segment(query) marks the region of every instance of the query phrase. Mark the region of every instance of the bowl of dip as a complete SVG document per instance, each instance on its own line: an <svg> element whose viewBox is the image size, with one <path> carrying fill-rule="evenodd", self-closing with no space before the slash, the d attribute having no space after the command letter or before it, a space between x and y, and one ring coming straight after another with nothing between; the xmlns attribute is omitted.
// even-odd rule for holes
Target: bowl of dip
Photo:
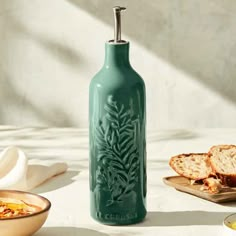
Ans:
<svg viewBox="0 0 236 236"><path fill-rule="evenodd" d="M236 236L236 213L235 213L233 214L232 214L226 217L223 222L224 231L224 235L227 236Z"/></svg>
<svg viewBox="0 0 236 236"><path fill-rule="evenodd" d="M51 205L50 201L44 197L39 195L27 192L11 190L0 190L0 235L13 236L28 236L32 235L42 227L46 220L48 216Z"/></svg>

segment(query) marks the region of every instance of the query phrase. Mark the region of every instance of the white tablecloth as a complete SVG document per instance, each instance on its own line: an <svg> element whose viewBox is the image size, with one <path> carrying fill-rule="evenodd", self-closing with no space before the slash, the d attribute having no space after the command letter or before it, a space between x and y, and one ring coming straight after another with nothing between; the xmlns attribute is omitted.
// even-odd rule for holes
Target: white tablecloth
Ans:
<svg viewBox="0 0 236 236"><path fill-rule="evenodd" d="M46 159L53 162L56 160L65 160L69 165L69 169L67 173L56 177L32 191L38 193L46 197L52 202L52 206L49 217L41 230L35 236L75 236L79 235L94 236L105 236L112 235L116 236L135 235L141 235L152 236L161 235L165 236L174 235L178 236L205 235L222 235L222 221L225 216L236 211L236 203L217 204L177 191L163 183L162 178L166 176L175 175L168 165L168 161L171 156L179 153L198 152L204 152L208 151L209 147L216 144L236 144L236 130L229 129L191 130L170 130L154 132L147 132L147 156L148 164L147 168L148 178L148 188L147 205L148 213L145 221L136 225L118 227L116 226L105 226L94 221L89 215L88 146L88 131L86 130L71 128L18 128L2 126L0 129L0 150L10 145L16 145L23 149L28 154L30 158L39 159Z"/></svg>

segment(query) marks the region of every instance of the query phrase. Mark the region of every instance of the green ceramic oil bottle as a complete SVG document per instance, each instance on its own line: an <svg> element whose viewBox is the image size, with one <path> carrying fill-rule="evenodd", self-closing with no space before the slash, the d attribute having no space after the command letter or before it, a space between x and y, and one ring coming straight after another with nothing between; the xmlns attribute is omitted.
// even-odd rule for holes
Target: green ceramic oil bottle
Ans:
<svg viewBox="0 0 236 236"><path fill-rule="evenodd" d="M105 45L105 60L104 65L100 71L95 75L90 84L89 105L90 150L90 200L91 216L96 220L104 224L113 225L124 225L137 223L143 220L146 214L146 145L145 133L146 117L145 85L143 80L131 66L129 60L129 42L121 40L121 23L120 18L123 7L114 7L115 27L115 35L114 40L108 41Z"/></svg>

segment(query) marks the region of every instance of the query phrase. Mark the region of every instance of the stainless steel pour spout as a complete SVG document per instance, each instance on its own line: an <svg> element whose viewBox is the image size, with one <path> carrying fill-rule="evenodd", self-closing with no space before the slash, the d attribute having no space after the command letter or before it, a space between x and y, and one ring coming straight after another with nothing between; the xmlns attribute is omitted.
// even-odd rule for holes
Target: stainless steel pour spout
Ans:
<svg viewBox="0 0 236 236"><path fill-rule="evenodd" d="M114 42L117 43L122 42L121 37L121 11L127 10L126 9L125 7L115 6L114 8L113 6L114 18L115 23L114 30Z"/></svg>

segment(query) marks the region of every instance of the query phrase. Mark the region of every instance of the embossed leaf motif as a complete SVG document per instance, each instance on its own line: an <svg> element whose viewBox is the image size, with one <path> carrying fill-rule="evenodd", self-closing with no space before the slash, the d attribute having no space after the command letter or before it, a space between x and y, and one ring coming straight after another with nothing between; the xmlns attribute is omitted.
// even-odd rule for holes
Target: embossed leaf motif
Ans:
<svg viewBox="0 0 236 236"><path fill-rule="evenodd" d="M140 121L134 116L133 117L131 108L129 109L125 109L124 105L120 105L113 101L112 96L109 96L107 103L104 107L106 111L105 120L99 122L96 131L96 145L98 149L98 167L96 174L97 184L106 186L107 191L111 192L111 198L106 205L109 205L121 201L133 190L138 179L138 169L139 167L138 150L137 144L135 140L136 134L136 123Z"/></svg>

